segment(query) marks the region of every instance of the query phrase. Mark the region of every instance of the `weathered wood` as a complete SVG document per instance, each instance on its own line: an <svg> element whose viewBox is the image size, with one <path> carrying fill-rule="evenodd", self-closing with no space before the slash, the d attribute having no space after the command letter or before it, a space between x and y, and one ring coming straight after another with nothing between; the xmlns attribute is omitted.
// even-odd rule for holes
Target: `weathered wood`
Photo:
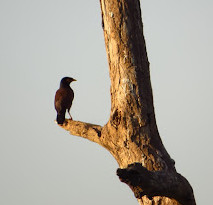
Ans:
<svg viewBox="0 0 213 205"><path fill-rule="evenodd" d="M157 204L160 205L175 205L179 204L188 205L195 205L194 195L191 186L185 178L176 172L174 161L170 157L163 145L157 128L154 110L151 84L150 79L149 65L143 33L143 27L141 17L140 4L138 0L100 0L102 15L102 23L109 66L109 70L111 82L111 109L110 118L107 124L103 127L86 123L68 120L62 127L67 130L73 135L81 136L99 144L107 149L114 157L117 161L120 167L117 172L120 179L128 185L133 191L140 205L149 205Z"/></svg>
<svg viewBox="0 0 213 205"><path fill-rule="evenodd" d="M133 163L135 164L128 165L128 167L124 169L118 169L117 174L122 182L128 184L135 194L136 198L141 198L145 196L152 200L156 196L162 196L177 200L177 202L186 205L195 205L195 199L194 201L193 191L187 180L183 176L178 173L164 170L160 171L149 171L139 163Z"/></svg>
<svg viewBox="0 0 213 205"><path fill-rule="evenodd" d="M63 125L58 125L64 128L65 130L69 131L71 135L80 136L89 140L97 143L101 145L100 136L101 138L102 127L99 125L92 124L84 122L69 120L66 119Z"/></svg>

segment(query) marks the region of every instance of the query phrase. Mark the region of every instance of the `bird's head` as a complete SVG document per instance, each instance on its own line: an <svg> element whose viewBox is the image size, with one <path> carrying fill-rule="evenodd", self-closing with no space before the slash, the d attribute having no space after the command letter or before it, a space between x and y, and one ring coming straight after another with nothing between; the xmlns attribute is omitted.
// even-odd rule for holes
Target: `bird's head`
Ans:
<svg viewBox="0 0 213 205"><path fill-rule="evenodd" d="M62 79L60 84L63 85L68 85L68 87L70 83L74 81L77 81L73 78L69 77L66 77L62 78Z"/></svg>

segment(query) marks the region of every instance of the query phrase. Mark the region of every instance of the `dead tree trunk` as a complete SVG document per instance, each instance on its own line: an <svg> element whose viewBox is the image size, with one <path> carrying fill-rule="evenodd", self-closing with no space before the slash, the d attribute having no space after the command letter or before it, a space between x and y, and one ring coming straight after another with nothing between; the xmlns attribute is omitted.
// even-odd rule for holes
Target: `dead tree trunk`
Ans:
<svg viewBox="0 0 213 205"><path fill-rule="evenodd" d="M103 28L111 82L111 110L109 122L104 126L95 125L82 122L67 120L62 127L67 130L72 134L86 138L99 144L108 150L118 162L120 168L117 170L117 174L122 182L125 182L132 190L138 200L139 204L148 205L154 204L163 205L174 205L178 204L187 205L195 205L195 202L192 188L186 179L175 171L174 162L170 157L163 145L159 135L156 123L153 103L153 99L150 78L149 65L143 33L143 28L139 0L100 0L102 15L102 24Z"/></svg>

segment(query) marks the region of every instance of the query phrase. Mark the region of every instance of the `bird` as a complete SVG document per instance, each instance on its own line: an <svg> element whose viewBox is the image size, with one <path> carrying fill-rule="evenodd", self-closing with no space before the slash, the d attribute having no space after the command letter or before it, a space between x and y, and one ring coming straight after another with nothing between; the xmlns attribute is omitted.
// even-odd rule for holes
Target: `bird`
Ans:
<svg viewBox="0 0 213 205"><path fill-rule="evenodd" d="M72 120L71 113L70 115L70 110L74 97L74 93L70 86L70 83L77 80L73 79L75 78L69 77L63 77L60 82L60 86L58 90L56 91L54 105L55 103L55 107L57 114L56 120L58 124L62 125L64 122L65 120L65 116L67 110L71 120Z"/></svg>

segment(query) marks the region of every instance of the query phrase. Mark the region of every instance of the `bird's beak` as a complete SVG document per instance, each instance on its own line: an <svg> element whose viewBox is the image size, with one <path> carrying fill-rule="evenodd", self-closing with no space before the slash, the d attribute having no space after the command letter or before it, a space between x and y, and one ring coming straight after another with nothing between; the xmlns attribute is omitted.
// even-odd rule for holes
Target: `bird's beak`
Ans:
<svg viewBox="0 0 213 205"><path fill-rule="evenodd" d="M71 80L74 81L78 81L75 79Z"/></svg>

